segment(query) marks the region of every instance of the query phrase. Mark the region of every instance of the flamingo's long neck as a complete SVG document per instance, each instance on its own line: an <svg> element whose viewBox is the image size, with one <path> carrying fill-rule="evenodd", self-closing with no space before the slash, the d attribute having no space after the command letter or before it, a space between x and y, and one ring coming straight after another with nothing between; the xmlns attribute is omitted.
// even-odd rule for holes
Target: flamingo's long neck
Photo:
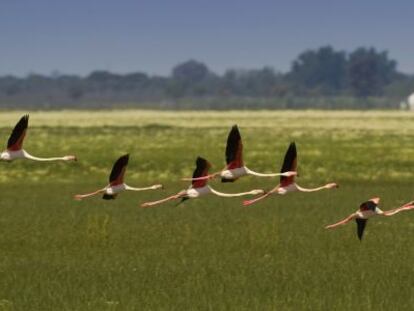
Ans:
<svg viewBox="0 0 414 311"><path fill-rule="evenodd" d="M38 157L31 155L27 152L25 150L21 150L23 151L23 157L30 160L42 162L59 161L68 161L73 160L72 156L56 157L52 157L46 158Z"/></svg>
<svg viewBox="0 0 414 311"><path fill-rule="evenodd" d="M267 174L263 173L259 173L251 170L246 167L247 174L260 177L272 177L279 176L282 174L280 173L269 173Z"/></svg>
<svg viewBox="0 0 414 311"><path fill-rule="evenodd" d="M216 195L222 197L238 197L248 195L252 195L256 193L253 191L248 192L236 193L231 194L219 192L215 190L210 187L211 192Z"/></svg>
<svg viewBox="0 0 414 311"><path fill-rule="evenodd" d="M134 191L139 191L152 190L157 188L154 188L154 186L145 187L141 188L132 187L127 185L125 185L125 190Z"/></svg>
<svg viewBox="0 0 414 311"><path fill-rule="evenodd" d="M306 188L300 187L300 186L296 184L297 191L298 190L302 192L314 192L322 190L327 189L327 183L326 185L314 188Z"/></svg>

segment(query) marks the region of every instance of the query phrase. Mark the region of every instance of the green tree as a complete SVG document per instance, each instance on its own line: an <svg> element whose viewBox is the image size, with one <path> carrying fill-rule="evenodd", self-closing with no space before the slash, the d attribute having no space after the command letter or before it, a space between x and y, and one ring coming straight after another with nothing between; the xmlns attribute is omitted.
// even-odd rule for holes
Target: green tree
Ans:
<svg viewBox="0 0 414 311"><path fill-rule="evenodd" d="M200 62L193 60L189 60L189 61L179 64L173 68L172 74L172 78L182 82L186 84L191 84L200 82L208 76L209 72L208 67L204 64Z"/></svg>
<svg viewBox="0 0 414 311"><path fill-rule="evenodd" d="M348 66L347 70L349 87L353 94L359 97L374 96L382 95L384 91L384 87L391 83L394 77L396 77L396 61L388 59L388 54L386 51L378 52L373 48L359 48L351 53L349 57Z"/></svg>
<svg viewBox="0 0 414 311"><path fill-rule="evenodd" d="M346 79L346 54L342 51L336 51L330 46L320 47L317 51L309 50L301 53L293 63L289 75L290 80L297 85L307 90L318 89L322 93L334 93L343 89Z"/></svg>
<svg viewBox="0 0 414 311"><path fill-rule="evenodd" d="M208 93L206 83L212 75L206 65L200 62L194 60L190 60L183 63L179 64L173 68L172 73L167 89L167 94L175 98L181 97L185 95L192 95L190 94L203 95Z"/></svg>

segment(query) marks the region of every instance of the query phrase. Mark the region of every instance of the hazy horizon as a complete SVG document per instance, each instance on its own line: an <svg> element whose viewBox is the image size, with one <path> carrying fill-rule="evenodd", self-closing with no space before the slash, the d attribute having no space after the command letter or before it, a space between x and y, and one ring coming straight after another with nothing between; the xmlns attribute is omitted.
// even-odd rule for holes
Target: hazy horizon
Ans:
<svg viewBox="0 0 414 311"><path fill-rule="evenodd" d="M176 64L191 59L203 62L213 71L220 74L228 68L259 68L268 65L281 72L288 71L293 60L303 51L329 45L338 50L350 51L361 46L389 51L390 57L398 62L398 71L414 74L414 45L411 39L414 22L411 16L414 9L414 3L409 1L396 1L392 3L385 1L352 1L336 3L329 1L315 1L304 4L299 2L263 1L258 2L232 1L220 2L216 0L207 2L179 1L172 3L163 3L151 1L86 1L74 0L66 3L47 0L40 0L35 3L24 1L5 1L0 4L0 63L0 75L10 74L20 76L36 73L49 75L55 71L67 74L85 75L95 70L107 70L119 73L142 71L150 74L167 75Z"/></svg>

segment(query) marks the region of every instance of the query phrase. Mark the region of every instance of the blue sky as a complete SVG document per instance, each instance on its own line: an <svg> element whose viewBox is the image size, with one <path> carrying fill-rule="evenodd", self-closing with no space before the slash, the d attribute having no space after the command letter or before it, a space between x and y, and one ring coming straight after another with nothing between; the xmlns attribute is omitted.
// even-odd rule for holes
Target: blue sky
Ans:
<svg viewBox="0 0 414 311"><path fill-rule="evenodd" d="M355 0L341 1L332 0L292 1L239 1L211 0L207 1L189 0L152 1L112 0L0 0L0 75L13 74L21 76L32 72L48 74L55 70L63 73L86 74L93 70L100 69L123 73L137 71L165 75L169 74L174 65L191 58L205 62L211 70L221 73L228 68L256 68L269 65L280 71L287 71L291 63L299 53L307 49L329 44L335 48L349 51L359 46L373 46L381 50L388 50L391 57L397 60L401 71L414 74L414 1Z"/></svg>

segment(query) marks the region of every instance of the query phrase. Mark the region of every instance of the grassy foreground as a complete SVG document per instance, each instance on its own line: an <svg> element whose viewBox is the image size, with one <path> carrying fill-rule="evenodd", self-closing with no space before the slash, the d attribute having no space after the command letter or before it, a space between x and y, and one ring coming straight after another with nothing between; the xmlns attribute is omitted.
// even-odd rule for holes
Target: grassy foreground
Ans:
<svg viewBox="0 0 414 311"><path fill-rule="evenodd" d="M32 112L25 148L35 155L48 156L76 153L80 160L76 163L37 163L20 161L0 164L0 310L306 310L411 310L414 303L414 211L386 219L376 218L369 221L363 242L358 241L353 223L332 232L323 227L340 219L357 209L359 203L375 195L381 196L384 210L414 199L414 115L404 112L325 112L309 111L287 112L156 112L130 111L76 112ZM172 203L150 209L139 209L140 202L157 199L187 187L179 178L191 175L197 154L212 161L215 170L223 167L225 143L228 129L238 122L244 140L245 162L252 169L265 172L278 171L289 141L296 141L299 155L299 185L313 186L332 181L340 183L340 189L309 194L297 193L267 199L251 207L242 207L242 199L224 199L211 196L189 201L179 206ZM141 193L123 193L115 201L109 202L96 198L79 202L72 200L72 195L105 185L113 161L125 152L132 154L125 181L131 185L142 186L162 182L166 190ZM213 187L224 192L234 192L260 188L269 189L277 183L276 179L246 177L233 184L212 183ZM5 142L13 126L23 112L2 112L0 116L0 139Z"/></svg>

